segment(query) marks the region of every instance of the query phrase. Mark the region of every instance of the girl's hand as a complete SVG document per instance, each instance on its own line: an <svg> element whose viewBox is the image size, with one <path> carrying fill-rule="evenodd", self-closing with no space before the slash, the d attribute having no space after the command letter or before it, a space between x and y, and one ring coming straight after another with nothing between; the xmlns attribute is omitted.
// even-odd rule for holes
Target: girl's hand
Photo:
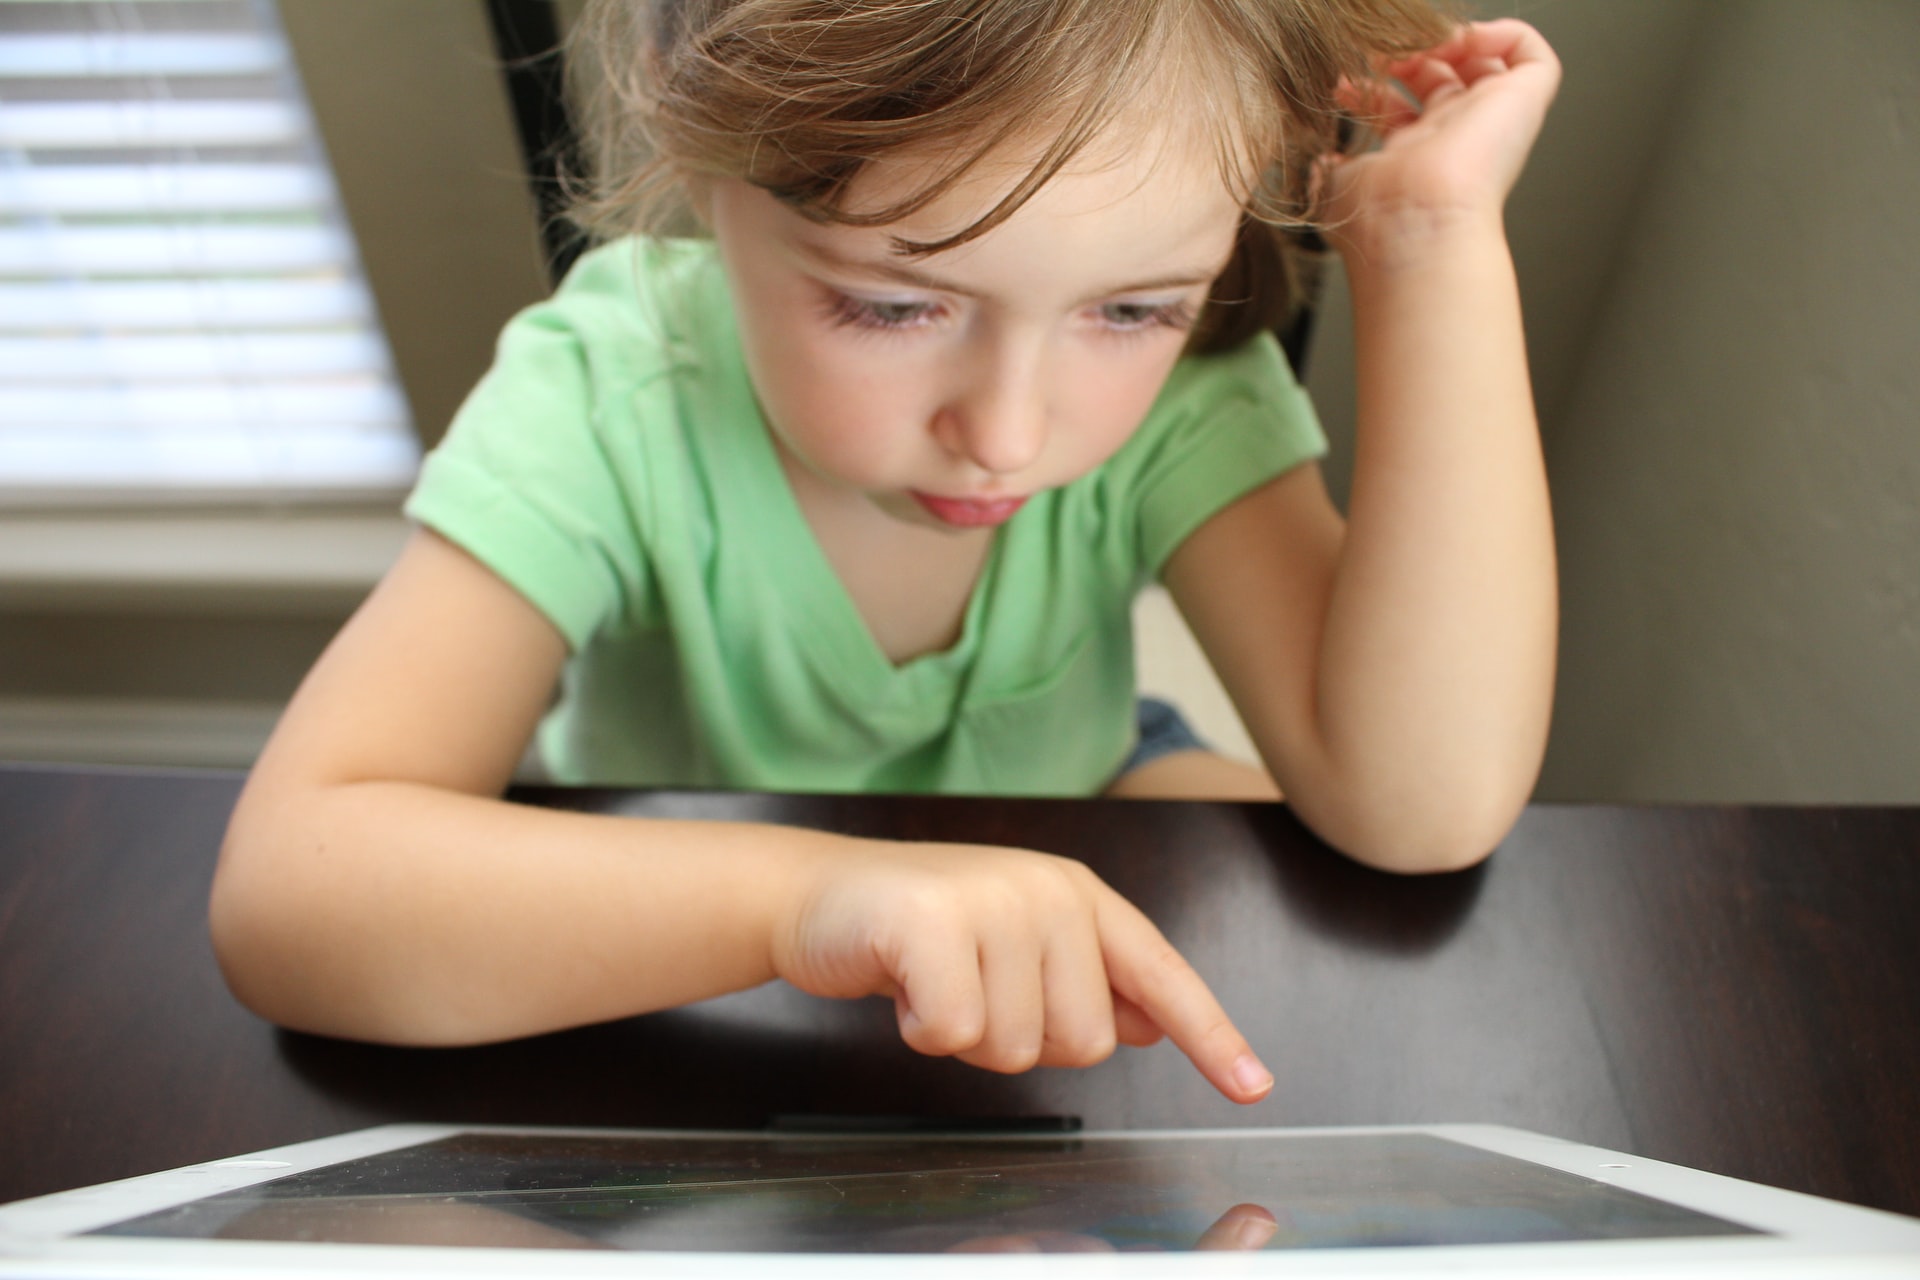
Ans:
<svg viewBox="0 0 1920 1280"><path fill-rule="evenodd" d="M1423 53L1381 65L1380 71L1403 84L1413 100L1383 81L1342 86L1343 105L1383 137L1377 150L1330 159L1324 172L1323 218L1327 236L1342 248L1375 248L1381 236L1418 234L1465 220L1498 224L1501 209L1526 160L1560 81L1560 63L1542 36L1525 22L1510 19L1462 25L1447 41Z"/></svg>
<svg viewBox="0 0 1920 1280"><path fill-rule="evenodd" d="M1119 1042L1146 1046L1167 1035L1229 1099L1245 1103L1260 1100L1273 1086L1267 1073L1204 983L1145 916L1078 861L995 847L900 844L835 857L820 868L800 896L798 909L774 930L773 964L780 977L812 994L846 999L878 994L894 998L902 1038L917 1051L1008 1073L1044 1066L1088 1066L1106 1059Z"/></svg>

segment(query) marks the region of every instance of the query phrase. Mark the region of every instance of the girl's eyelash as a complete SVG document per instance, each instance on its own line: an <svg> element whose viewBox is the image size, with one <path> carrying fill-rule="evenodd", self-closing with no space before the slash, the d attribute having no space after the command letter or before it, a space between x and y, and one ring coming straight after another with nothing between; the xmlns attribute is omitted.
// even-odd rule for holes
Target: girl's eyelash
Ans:
<svg viewBox="0 0 1920 1280"><path fill-rule="evenodd" d="M927 321L936 308L936 304L921 302L904 302L863 299L844 294L836 293L831 296L826 310L828 319L835 325L883 331L896 331L915 328Z"/></svg>
<svg viewBox="0 0 1920 1280"><path fill-rule="evenodd" d="M1109 303L1100 308L1112 331L1122 334L1134 334L1158 328L1166 328L1182 331L1190 330L1197 319L1194 307L1185 301L1164 304L1126 303ZM1113 323L1112 316L1116 312L1132 313L1117 323Z"/></svg>
<svg viewBox="0 0 1920 1280"><path fill-rule="evenodd" d="M830 296L826 310L827 318L833 325L885 332L896 332L918 328L932 320L938 311L937 303L876 300L835 292ZM1191 330L1196 320L1196 309L1186 301L1169 303L1107 303L1098 308L1103 324L1109 332L1119 336L1135 335L1162 328L1184 331Z"/></svg>

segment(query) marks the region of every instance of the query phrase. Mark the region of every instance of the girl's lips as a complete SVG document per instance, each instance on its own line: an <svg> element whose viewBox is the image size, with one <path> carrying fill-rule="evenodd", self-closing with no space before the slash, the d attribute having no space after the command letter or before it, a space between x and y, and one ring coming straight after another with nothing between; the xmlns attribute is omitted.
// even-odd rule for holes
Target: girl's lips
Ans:
<svg viewBox="0 0 1920 1280"><path fill-rule="evenodd" d="M1008 520L1028 501L1025 496L994 499L969 499L941 497L910 490L910 496L934 517L949 525L967 528L998 526Z"/></svg>

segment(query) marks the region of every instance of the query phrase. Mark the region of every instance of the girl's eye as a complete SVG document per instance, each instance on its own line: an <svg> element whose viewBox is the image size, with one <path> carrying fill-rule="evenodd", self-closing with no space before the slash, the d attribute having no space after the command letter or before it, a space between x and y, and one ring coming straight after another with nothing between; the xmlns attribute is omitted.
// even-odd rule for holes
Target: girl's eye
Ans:
<svg viewBox="0 0 1920 1280"><path fill-rule="evenodd" d="M828 317L834 324L877 330L899 330L915 328L929 321L937 310L933 303L865 299L843 294L834 294L828 309Z"/></svg>
<svg viewBox="0 0 1920 1280"><path fill-rule="evenodd" d="M1102 305L1099 310L1102 323L1111 330L1123 333L1134 333L1162 327L1177 330L1191 329L1195 319L1193 308L1186 302L1157 304L1137 303L1110 303Z"/></svg>

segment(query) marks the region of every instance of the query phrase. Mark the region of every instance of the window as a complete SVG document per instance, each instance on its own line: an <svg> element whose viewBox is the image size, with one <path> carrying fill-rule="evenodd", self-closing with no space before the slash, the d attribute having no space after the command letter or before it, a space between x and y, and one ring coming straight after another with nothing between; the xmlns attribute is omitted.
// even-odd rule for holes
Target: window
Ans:
<svg viewBox="0 0 1920 1280"><path fill-rule="evenodd" d="M420 454L350 234L272 0L0 0L0 500L18 503L75 496L118 498L389 494L409 484Z"/></svg>

